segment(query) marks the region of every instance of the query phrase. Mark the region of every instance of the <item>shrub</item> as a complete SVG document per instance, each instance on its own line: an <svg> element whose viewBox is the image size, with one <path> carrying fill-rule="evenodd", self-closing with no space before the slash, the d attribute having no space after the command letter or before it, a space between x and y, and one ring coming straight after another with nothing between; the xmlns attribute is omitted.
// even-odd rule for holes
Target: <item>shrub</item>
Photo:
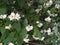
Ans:
<svg viewBox="0 0 60 45"><path fill-rule="evenodd" d="M4 45L59 45L60 43L60 0L0 0L0 42Z"/></svg>

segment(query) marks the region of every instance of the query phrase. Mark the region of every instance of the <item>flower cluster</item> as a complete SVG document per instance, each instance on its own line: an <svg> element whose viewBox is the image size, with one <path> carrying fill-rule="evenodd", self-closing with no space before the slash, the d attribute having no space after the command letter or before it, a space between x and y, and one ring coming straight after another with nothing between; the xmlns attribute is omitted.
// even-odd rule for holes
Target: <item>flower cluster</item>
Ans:
<svg viewBox="0 0 60 45"><path fill-rule="evenodd" d="M7 1L2 1L5 2L7 4L7 5L5 6L10 8L9 10L7 7L6 11L7 10L4 14L0 14L0 31L1 35L0 33L1 37L0 35L1 40L0 41L1 41L0 45L36 45L34 44L39 45L56 45L54 44L59 45L60 43L60 4L56 2L58 1L56 0L43 0L45 1L41 0L42 1L38 0L35 0L37 1L33 0L27 1L28 0L21 1L23 0L14 0L16 1L11 0L13 1L11 2L12 1L8 2L8 4L6 2ZM9 5L10 6L6 6L8 5ZM14 12L11 12L12 11Z"/></svg>
<svg viewBox="0 0 60 45"><path fill-rule="evenodd" d="M4 15L0 15L0 19L4 19L8 16L5 14Z"/></svg>
<svg viewBox="0 0 60 45"><path fill-rule="evenodd" d="M13 12L7 17L11 20L16 20L14 19L19 20L21 18L19 14L17 12L16 14Z"/></svg>

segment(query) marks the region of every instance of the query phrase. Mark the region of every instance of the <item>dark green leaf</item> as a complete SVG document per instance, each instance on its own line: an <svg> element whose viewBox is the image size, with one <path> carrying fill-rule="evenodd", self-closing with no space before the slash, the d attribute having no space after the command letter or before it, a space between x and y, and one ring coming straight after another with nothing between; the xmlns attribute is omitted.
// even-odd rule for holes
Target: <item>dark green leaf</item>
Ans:
<svg viewBox="0 0 60 45"><path fill-rule="evenodd" d="M0 14L5 14L7 12L6 8L0 8Z"/></svg>
<svg viewBox="0 0 60 45"><path fill-rule="evenodd" d="M34 27L34 36L41 38L41 34L37 27Z"/></svg>

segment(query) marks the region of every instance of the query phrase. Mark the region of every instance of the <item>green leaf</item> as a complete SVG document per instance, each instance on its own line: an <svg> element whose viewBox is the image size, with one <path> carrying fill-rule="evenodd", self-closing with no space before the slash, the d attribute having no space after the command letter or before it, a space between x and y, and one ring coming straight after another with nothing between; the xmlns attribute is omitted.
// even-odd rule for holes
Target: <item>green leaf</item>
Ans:
<svg viewBox="0 0 60 45"><path fill-rule="evenodd" d="M17 43L18 45L22 45L23 44L23 40L22 36L18 35L17 38Z"/></svg>
<svg viewBox="0 0 60 45"><path fill-rule="evenodd" d="M51 40L53 41L52 45L57 45L57 44L55 39Z"/></svg>
<svg viewBox="0 0 60 45"><path fill-rule="evenodd" d="M15 36L17 40L17 45L22 45L23 44L23 37L24 35L21 35L24 34L21 32L21 33L18 33L16 32ZM22 33L22 34L21 33Z"/></svg>
<svg viewBox="0 0 60 45"><path fill-rule="evenodd" d="M60 0L55 0L55 4L60 4Z"/></svg>
<svg viewBox="0 0 60 45"><path fill-rule="evenodd" d="M14 22L12 26L17 32L20 32L21 28L20 22L18 21L16 22Z"/></svg>
<svg viewBox="0 0 60 45"><path fill-rule="evenodd" d="M17 0L17 2L20 8L24 7L25 5L26 0Z"/></svg>
<svg viewBox="0 0 60 45"><path fill-rule="evenodd" d="M6 31L4 27L0 27L0 32L1 30L2 35L4 35Z"/></svg>
<svg viewBox="0 0 60 45"><path fill-rule="evenodd" d="M50 10L52 14L57 12L55 8L51 8Z"/></svg>
<svg viewBox="0 0 60 45"><path fill-rule="evenodd" d="M23 44L23 40L25 37L27 33L26 30L23 29L20 33L21 34L17 36L17 39L18 45L22 45Z"/></svg>
<svg viewBox="0 0 60 45"><path fill-rule="evenodd" d="M24 19L23 24L23 25L25 28L28 24L28 20L26 19Z"/></svg>
<svg viewBox="0 0 60 45"><path fill-rule="evenodd" d="M3 41L4 45L8 45L9 42L14 41L14 38L15 32L13 32L9 33L9 34Z"/></svg>
<svg viewBox="0 0 60 45"><path fill-rule="evenodd" d="M23 40L25 37L27 33L26 29L25 28L28 24L28 22L26 18L22 23L23 23L22 26L22 27L19 34L18 35L20 36L17 36L18 45L22 45L23 41Z"/></svg>
<svg viewBox="0 0 60 45"><path fill-rule="evenodd" d="M40 0L38 1L41 5L42 4L47 1L45 0Z"/></svg>
<svg viewBox="0 0 60 45"><path fill-rule="evenodd" d="M37 27L34 27L34 36L41 38L41 34Z"/></svg>
<svg viewBox="0 0 60 45"><path fill-rule="evenodd" d="M23 22L23 26L21 32L20 33L23 37L24 38L26 36L27 32L25 28L28 24L28 20L26 18Z"/></svg>
<svg viewBox="0 0 60 45"><path fill-rule="evenodd" d="M12 27L15 29L16 29L17 33L16 31L16 36L18 45L22 45L24 37L26 36L27 32L25 28L28 24L28 23L27 19L26 19L22 21L22 28L19 21L18 22L14 22Z"/></svg>
<svg viewBox="0 0 60 45"><path fill-rule="evenodd" d="M0 14L5 14L7 12L6 8L0 8Z"/></svg>

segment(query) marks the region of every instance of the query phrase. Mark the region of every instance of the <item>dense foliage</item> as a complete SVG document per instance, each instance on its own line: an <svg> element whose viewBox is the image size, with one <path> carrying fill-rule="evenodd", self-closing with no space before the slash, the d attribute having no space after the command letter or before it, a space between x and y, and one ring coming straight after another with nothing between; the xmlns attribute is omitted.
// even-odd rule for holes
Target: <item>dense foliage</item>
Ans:
<svg viewBox="0 0 60 45"><path fill-rule="evenodd" d="M0 0L0 42L4 45L60 45L60 0Z"/></svg>

